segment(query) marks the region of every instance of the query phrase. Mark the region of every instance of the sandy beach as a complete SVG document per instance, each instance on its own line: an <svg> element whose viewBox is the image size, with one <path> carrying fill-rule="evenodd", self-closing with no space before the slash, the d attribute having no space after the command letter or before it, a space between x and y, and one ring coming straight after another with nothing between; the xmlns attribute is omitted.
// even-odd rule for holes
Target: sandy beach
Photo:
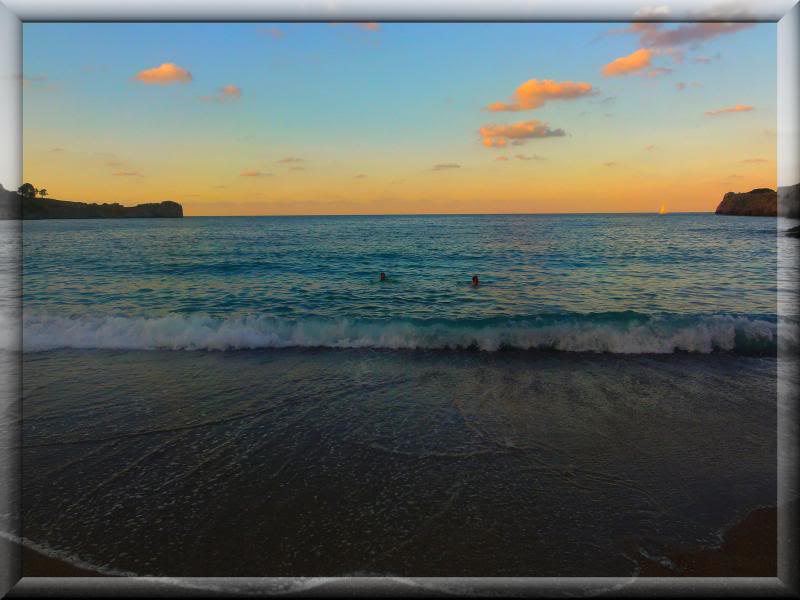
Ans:
<svg viewBox="0 0 800 600"><path fill-rule="evenodd" d="M723 542L717 547L702 546L678 548L665 547L659 556L646 557L635 548L640 577L775 577L777 570L777 512L775 507L762 507L752 511L744 518L719 533ZM24 577L106 577L115 575L79 567L69 562L23 546L21 553Z"/></svg>
<svg viewBox="0 0 800 600"><path fill-rule="evenodd" d="M775 577L777 573L777 509L773 507L763 507L754 510L745 517L720 533L723 541L716 547L699 546L665 547L658 556L647 557L637 553L641 577Z"/></svg>

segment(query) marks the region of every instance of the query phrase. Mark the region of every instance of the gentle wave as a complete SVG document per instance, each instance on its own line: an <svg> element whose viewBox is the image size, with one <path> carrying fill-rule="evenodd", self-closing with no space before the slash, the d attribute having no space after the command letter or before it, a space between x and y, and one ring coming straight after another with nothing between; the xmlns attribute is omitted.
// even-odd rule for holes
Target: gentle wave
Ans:
<svg viewBox="0 0 800 600"><path fill-rule="evenodd" d="M470 349L488 351L510 349L632 354L689 352L694 353L733 352L745 354L774 354L777 350L777 322L767 317L720 315L648 315L626 312L579 315L551 315L473 320L409 320L310 319L292 320L261 316L225 317L174 314L156 318L99 316L93 317L66 317L47 315L24 315L23 320L23 351L34 352L63 348L102 349L236 350L297 347L413 349Z"/></svg>

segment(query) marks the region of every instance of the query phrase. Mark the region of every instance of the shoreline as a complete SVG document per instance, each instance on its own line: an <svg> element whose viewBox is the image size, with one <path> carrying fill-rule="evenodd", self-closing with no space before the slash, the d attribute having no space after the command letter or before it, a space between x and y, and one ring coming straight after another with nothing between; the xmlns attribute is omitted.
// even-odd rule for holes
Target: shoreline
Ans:
<svg viewBox="0 0 800 600"><path fill-rule="evenodd" d="M720 531L721 543L717 546L700 545L690 546L666 546L658 556L646 556L637 547L636 558L638 577L775 577L777 572L777 508L772 506L754 508L742 518ZM119 575L76 565L63 558L58 558L21 544L22 577L119 577ZM168 576L182 576L177 573Z"/></svg>
<svg viewBox="0 0 800 600"><path fill-rule="evenodd" d="M657 556L645 556L641 549L637 549L636 556L640 577L777 577L777 507L769 506L756 508L737 521L720 531L721 543L717 546L690 545L680 546L665 546Z"/></svg>
<svg viewBox="0 0 800 600"><path fill-rule="evenodd" d="M78 566L62 558L55 557L25 545L20 545L21 552L22 576L27 577L116 577L116 575L103 573L99 571Z"/></svg>

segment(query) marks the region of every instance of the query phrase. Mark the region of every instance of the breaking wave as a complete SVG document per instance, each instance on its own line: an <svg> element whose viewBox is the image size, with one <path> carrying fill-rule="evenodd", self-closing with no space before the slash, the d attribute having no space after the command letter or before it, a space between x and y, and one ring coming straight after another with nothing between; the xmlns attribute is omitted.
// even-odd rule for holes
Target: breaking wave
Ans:
<svg viewBox="0 0 800 600"><path fill-rule="evenodd" d="M90 349L151 349L220 351L295 347L471 350L494 351L510 349L575 352L643 354L732 352L743 354L775 354L777 350L777 323L774 318L726 315L646 315L630 312L619 313L565 314L471 320L377 320L312 318L293 320L262 316L220 317L173 314L154 318L101 316L67 317L44 315L24 315L23 320L23 351L34 352L63 348Z"/></svg>

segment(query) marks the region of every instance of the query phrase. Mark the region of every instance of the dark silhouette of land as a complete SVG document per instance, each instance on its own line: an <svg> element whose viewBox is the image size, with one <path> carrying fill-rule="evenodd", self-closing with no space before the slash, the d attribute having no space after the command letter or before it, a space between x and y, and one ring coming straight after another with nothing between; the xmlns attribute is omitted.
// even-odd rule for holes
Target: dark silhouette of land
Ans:
<svg viewBox="0 0 800 600"><path fill-rule="evenodd" d="M798 195L799 184L779 187L777 192L769 188L759 188L746 192L741 193L729 192L724 195L723 199L716 209L716 214L743 216L779 216L791 218L800 218L800 199Z"/></svg>
<svg viewBox="0 0 800 600"><path fill-rule="evenodd" d="M0 219L84 219L107 218L183 218L183 210L181 204L171 201L141 204L130 208L117 203L105 203L101 204L77 202L46 198L47 189L38 190L27 182L15 192L6 189L0 184Z"/></svg>

